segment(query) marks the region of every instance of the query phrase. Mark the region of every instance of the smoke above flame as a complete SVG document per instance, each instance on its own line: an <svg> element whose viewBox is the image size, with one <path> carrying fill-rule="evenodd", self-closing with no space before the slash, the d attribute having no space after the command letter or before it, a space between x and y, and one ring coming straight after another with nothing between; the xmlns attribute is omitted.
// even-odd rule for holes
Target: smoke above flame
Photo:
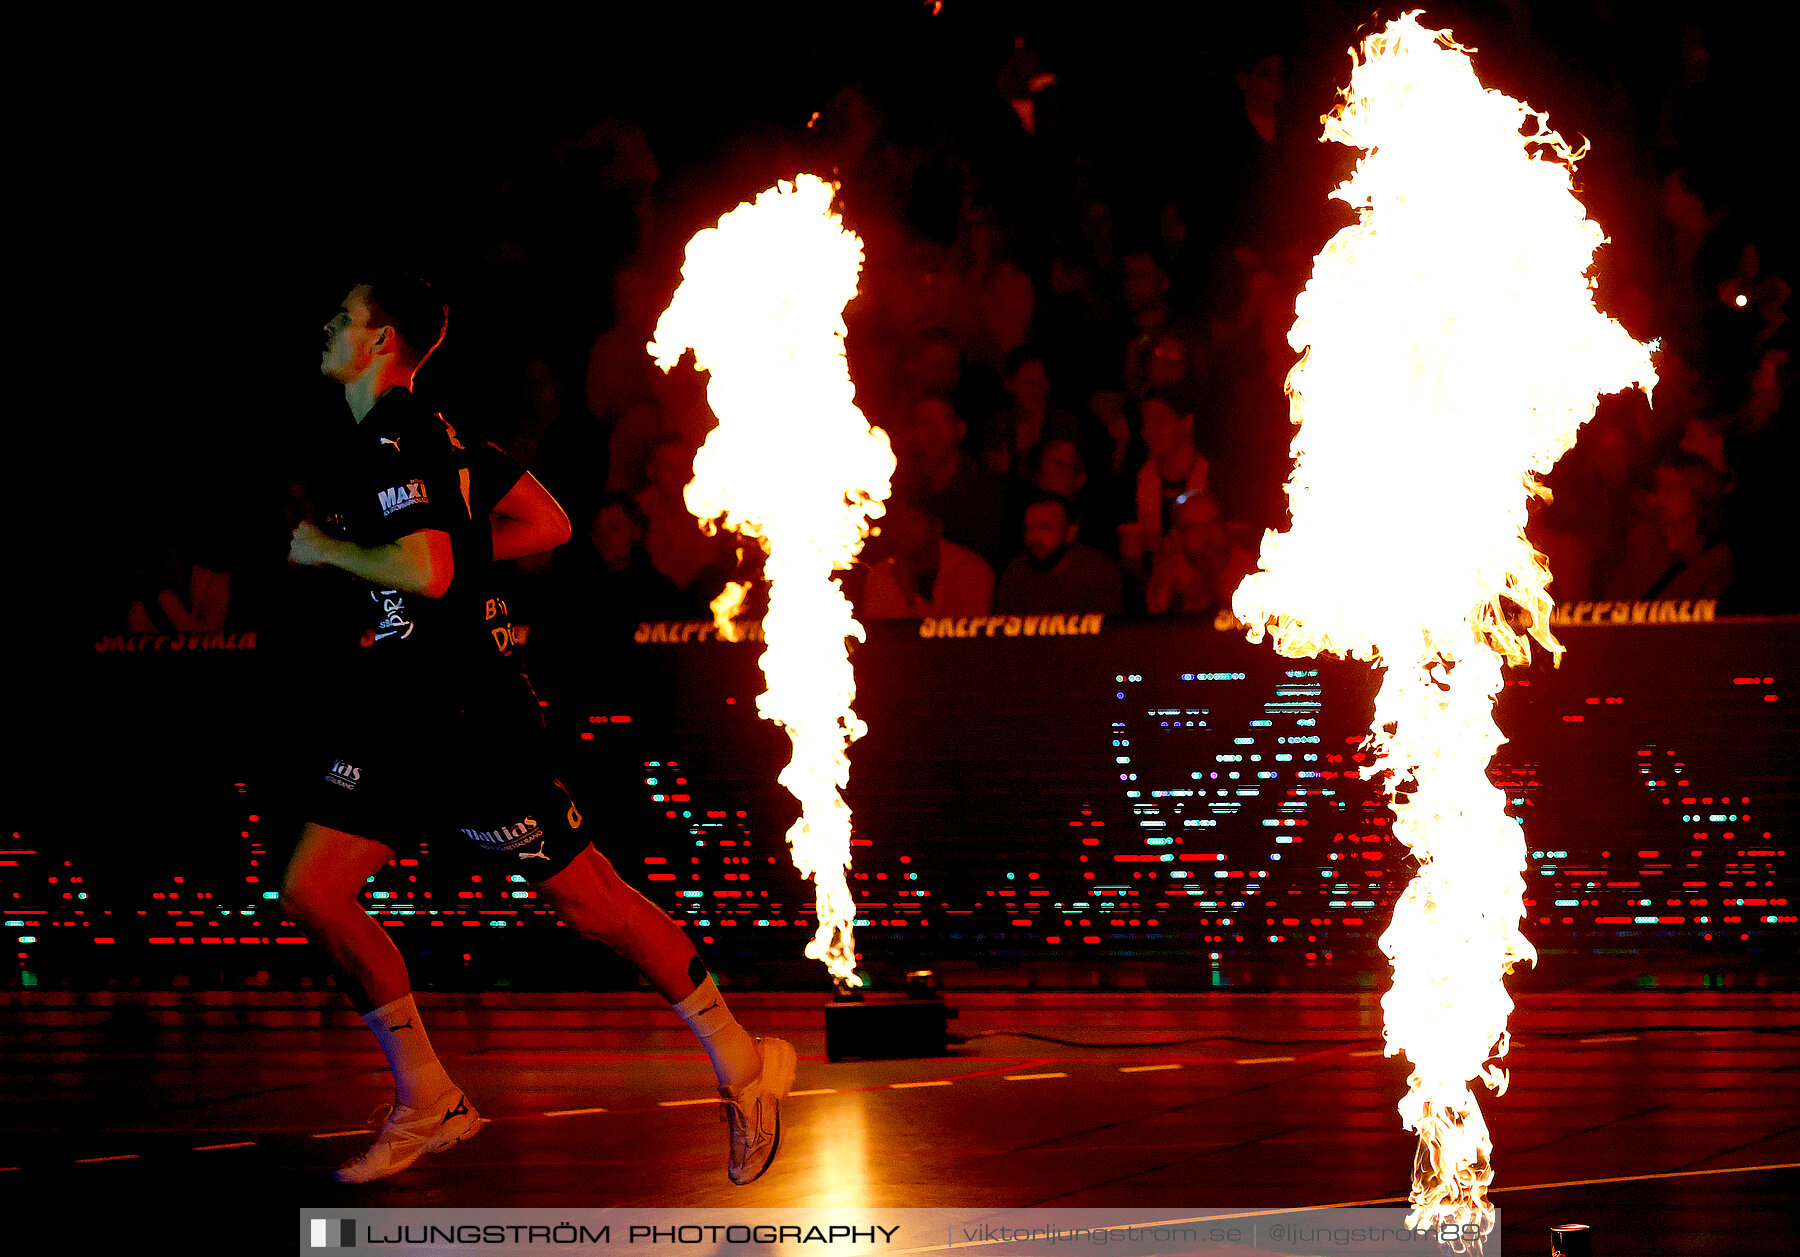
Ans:
<svg viewBox="0 0 1800 1257"><path fill-rule="evenodd" d="M1399 1112L1419 1138L1411 1196L1414 1221L1492 1224L1490 1138L1471 1081L1503 1092L1511 999L1502 978L1536 953L1522 934L1525 838L1485 771L1503 737L1492 716L1504 664L1526 664L1532 637L1551 652L1549 568L1523 535L1529 498L1546 493L1537 479L1571 446L1603 393L1655 384L1650 351L1595 308L1589 271L1604 236L1572 192L1576 152L1528 105L1481 86L1466 50L1412 12L1365 40L1324 137L1364 151L1352 176L1331 195L1356 209L1356 220L1328 241L1299 300L1288 343L1304 355L1286 381L1294 424L1289 530L1265 534L1259 568L1234 593L1236 615L1288 657L1333 652L1384 667L1369 743L1394 811L1394 832L1420 864L1380 942L1395 971L1383 1003L1388 1054L1404 1053L1413 1068Z"/></svg>
<svg viewBox="0 0 1800 1257"><path fill-rule="evenodd" d="M801 802L801 815L787 835L796 866L815 883L818 930L805 951L845 984L856 985L853 927L856 909L845 878L850 859L851 813L842 795L849 779L848 745L867 730L851 708L856 689L847 643L865 636L832 573L850 566L890 490L895 461L889 441L856 407L845 354L843 310L856 292L863 254L861 242L830 209L835 186L805 174L792 183L778 183L690 240L679 286L647 349L665 371L691 347L698 367L709 372L708 400L719 421L698 453L684 496L688 509L710 529L724 527L761 541L769 596L761 664L768 687L756 702L762 717L786 727L794 753L778 780ZM725 630L746 589L734 585L713 606Z"/></svg>

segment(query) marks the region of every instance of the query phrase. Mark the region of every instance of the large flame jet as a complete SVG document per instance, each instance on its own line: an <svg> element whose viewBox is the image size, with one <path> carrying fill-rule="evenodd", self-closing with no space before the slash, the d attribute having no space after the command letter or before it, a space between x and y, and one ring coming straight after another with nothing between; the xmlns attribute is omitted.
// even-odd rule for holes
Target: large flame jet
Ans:
<svg viewBox="0 0 1800 1257"><path fill-rule="evenodd" d="M757 702L760 715L787 728L795 752L778 781L800 800L802 813L787 835L796 867L814 880L818 928L806 951L845 985L858 985L852 929L856 911L844 874L850 863L851 814L842 794L849 779L848 745L867 730L851 708L856 688L847 643L864 635L832 573L849 567L888 495L896 461L885 433L872 427L856 406L845 353L843 310L855 293L863 255L861 242L830 209L835 188L816 176L801 175L734 209L690 240L679 286L647 349L666 371L691 347L698 367L711 373L706 395L719 422L698 452L684 498L689 510L709 528L722 526L759 539L766 552L769 599L761 664L768 686ZM727 596L714 607L726 633L735 600Z"/></svg>
<svg viewBox="0 0 1800 1257"><path fill-rule="evenodd" d="M1324 137L1364 151L1351 177L1332 194L1357 212L1316 258L1288 339L1303 355L1286 382L1294 423L1290 529L1265 535L1260 567L1234 594L1235 613L1286 656L1332 653L1370 660L1385 668L1369 740L1394 809L1394 830L1419 863L1380 942L1394 973L1383 1002L1387 1048L1413 1065L1401 1118L1419 1137L1411 1197L1414 1222L1492 1228L1490 1137L1470 1082L1503 1092L1511 999L1501 979L1536 953L1521 932L1525 839L1485 770L1502 737L1492 715L1504 665L1528 662L1531 637L1552 652L1548 566L1524 537L1528 501L1605 393L1655 383L1650 350L1595 308L1589 271L1604 236L1572 192L1571 169L1579 155L1529 106L1480 84L1466 50L1409 14L1365 40L1340 103L1325 120Z"/></svg>

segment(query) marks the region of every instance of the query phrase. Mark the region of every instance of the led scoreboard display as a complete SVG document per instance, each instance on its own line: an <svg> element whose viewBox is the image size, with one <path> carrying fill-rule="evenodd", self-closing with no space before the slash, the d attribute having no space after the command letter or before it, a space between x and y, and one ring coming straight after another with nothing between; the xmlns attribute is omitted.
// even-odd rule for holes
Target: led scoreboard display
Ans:
<svg viewBox="0 0 1800 1257"><path fill-rule="evenodd" d="M1377 681L1368 664L1286 658L1195 620L1124 624L1074 616L876 624L854 655L865 737L851 747L856 942L866 962L1129 958L1206 966L1265 961L1286 969L1381 964L1374 946L1411 868L1361 748ZM1489 769L1527 835L1526 933L1541 951L1750 952L1792 945L1798 929L1790 895L1800 721L1783 675L1800 639L1800 621L1564 626L1565 660L1512 674L1497 711L1507 739ZM49 770L21 775L0 867L0 901L19 971L45 975L179 969L299 971L309 952L280 918L276 887L295 818L286 809L302 727L280 719L308 674L278 651L239 639L235 649L98 649L62 701L86 748L79 792ZM811 887L794 872L782 842L796 805L774 779L789 750L783 732L756 717L756 643L725 643L698 626L643 625L633 640L559 653L546 638L537 664L571 780L612 859L721 959L798 957L813 928ZM424 840L371 888L365 903L407 944L501 974L518 947L544 948L551 918L528 887L479 881L450 840Z"/></svg>

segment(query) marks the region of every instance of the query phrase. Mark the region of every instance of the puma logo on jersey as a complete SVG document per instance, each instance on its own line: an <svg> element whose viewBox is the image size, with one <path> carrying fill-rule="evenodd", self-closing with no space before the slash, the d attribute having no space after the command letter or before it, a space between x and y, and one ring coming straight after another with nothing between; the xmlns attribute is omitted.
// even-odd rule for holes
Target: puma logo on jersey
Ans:
<svg viewBox="0 0 1800 1257"><path fill-rule="evenodd" d="M429 500L425 483L421 480L413 479L402 485L378 491L378 499L384 517L410 506L426 504Z"/></svg>

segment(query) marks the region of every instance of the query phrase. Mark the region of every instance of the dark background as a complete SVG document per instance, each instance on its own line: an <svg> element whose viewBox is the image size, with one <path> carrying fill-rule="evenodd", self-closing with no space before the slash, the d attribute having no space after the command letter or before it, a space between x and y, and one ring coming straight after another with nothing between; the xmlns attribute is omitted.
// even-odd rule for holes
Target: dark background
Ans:
<svg viewBox="0 0 1800 1257"><path fill-rule="evenodd" d="M506 13L475 22L368 7L245 15L226 23L162 14L29 42L27 150L43 145L46 175L30 189L46 214L59 312L49 352L73 355L86 416L56 418L48 450L66 459L75 434L103 538L173 519L203 532L238 562L278 562L284 539L275 508L282 484L307 472L319 429L336 419L336 393L315 375L319 330L358 267L396 263L431 274L453 303L452 333L419 387L454 402L475 431L498 425L522 354L545 348L571 362L609 321L613 267L639 245L620 194L566 145L611 118L643 128L659 172L654 194L663 236L682 239L743 199L810 164L825 139L804 125L844 84L864 85L894 138L971 161L1002 210L1023 209L1061 174L1054 154L1080 151L1118 210L1121 236L1144 235L1155 199L1173 193L1199 232L1315 252L1345 212L1325 195L1350 170L1350 151L1316 142L1316 122L1348 75L1348 46L1402 8L1317 0L1240 6L1132 3L1078 6L909 2ZM1602 306L1614 271L1648 248L1656 222L1630 189L1659 175L1655 125L1681 131L1696 184L1770 250L1788 233L1756 230L1789 214L1776 189L1791 164L1784 139L1793 23L1756 4L1436 4L1423 18L1475 47L1482 81L1549 111L1553 125L1595 138L1580 192L1615 241L1601 256ZM1288 59L1281 118L1297 137L1276 171L1246 174L1244 115L1233 76L1273 51ZM1057 74L1034 154L995 85L1019 37ZM1683 77L1683 30L1702 37L1711 64L1677 117L1657 123L1655 102ZM945 210L929 169L914 184L912 224L928 232ZM101 547L94 596L129 563L120 546Z"/></svg>
<svg viewBox="0 0 1800 1257"><path fill-rule="evenodd" d="M921 639L916 622L878 622L857 654L857 708L870 732L850 749L859 968L878 990L896 990L907 968L960 969L959 985L1371 988L1387 977L1376 942L1415 863L1389 833L1386 801L1356 770L1378 676L1359 661L1282 659L1233 631L1166 619L1079 636ZM1785 621L1566 628L1563 666L1542 659L1512 674L1495 713L1506 738L1489 773L1526 829L1526 934L1543 955L1525 990L1612 971L1735 983L1785 981L1798 930L1791 895L1797 788L1790 750L1800 736L1789 666L1800 622ZM49 988L168 983L295 986L324 979L316 951L292 944L224 945L223 938L296 936L267 899L302 818L293 814L308 676L259 644L255 650L95 651L77 674L81 760L14 792L24 836L0 876L9 915L32 923L7 976ZM783 838L798 806L775 779L791 753L784 733L755 715L757 645L621 643L535 658L550 706L556 765L619 871L682 922L713 966L740 985L809 990L825 978L803 955L813 888L793 870ZM538 916L454 839L398 851L417 862L377 878L377 914L427 889L441 917L384 915L424 988L634 986L631 968ZM1313 725L1298 725L1293 687L1319 687ZM1153 710L1206 708L1195 728L1166 727ZM524 910L497 928L484 910ZM1196 672L1244 679L1183 680Z"/></svg>
<svg viewBox="0 0 1800 1257"><path fill-rule="evenodd" d="M62 396L21 410L24 433L26 608L11 621L24 640L9 678L25 746L15 753L15 779L52 788L10 791L15 812L36 821L94 809L89 792L109 791L105 825L81 831L96 855L180 838L184 818L122 799L103 771L122 752L89 717L135 699L103 674L39 664L44 641L86 653L145 536L188 528L232 566L234 604L259 588L283 606L283 487L313 471L344 414L338 392L316 374L321 325L359 269L396 263L432 274L454 307L451 336L419 382L479 436L503 429L522 357L548 351L571 369L612 316L608 284L618 264L644 246L608 161L586 162L581 140L612 119L642 128L658 172L652 197L663 243L678 242L777 179L811 167L830 137L805 126L848 83L865 87L893 139L971 163L1002 211L1025 214L1079 152L1118 213L1122 246L1147 235L1154 206L1170 195L1221 245L1243 238L1310 257L1347 212L1325 200L1354 155L1316 141L1316 122L1348 75L1348 46L1401 9L1319 1L1245 7L1128 3L1092 7L946 3L908 3L505 14L466 24L436 15L337 9L203 20L165 12L21 39L20 159L42 231L25 252L48 273L47 300L28 293L22 307L45 357L21 364L16 387L49 374ZM1584 201L1613 237L1599 264L1601 306L1655 255L1656 211L1635 194L1662 174L1658 128L1674 128L1696 186L1792 274L1781 180L1787 175L1792 24L1754 5L1435 5L1424 16L1474 47L1482 81L1549 111L1553 125L1595 141L1578 179ZM1235 75L1275 51L1289 61L1280 117L1295 139L1274 168L1251 164ZM995 83L1020 37L1059 78L1042 108L1051 145L1028 146ZM234 714L226 738L258 739L291 725L304 684ZM944 222L949 177L925 167L906 206L912 228L930 234ZM1683 77L1687 30L1708 50L1706 81L1671 118L1655 107ZM253 616L270 650L284 648L281 621ZM1635 336L1658 335L1654 316L1619 311ZM161 738L153 713L133 713L134 737ZM193 772L230 776L195 742ZM33 565L46 567L51 595L39 597ZM855 187L846 187L846 218L856 227Z"/></svg>

